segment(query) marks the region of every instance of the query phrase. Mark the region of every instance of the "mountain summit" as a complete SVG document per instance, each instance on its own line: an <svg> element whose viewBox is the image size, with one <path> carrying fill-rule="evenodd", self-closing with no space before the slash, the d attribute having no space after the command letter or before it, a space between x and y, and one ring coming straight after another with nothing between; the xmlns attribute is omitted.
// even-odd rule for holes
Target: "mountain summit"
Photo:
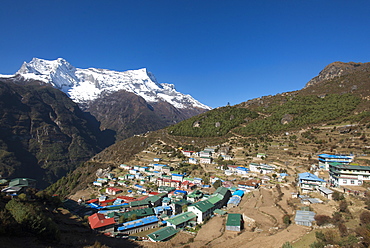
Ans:
<svg viewBox="0 0 370 248"><path fill-rule="evenodd" d="M158 83L153 74L145 68L134 70L130 70L121 72L104 69L98 69L94 68L82 69L76 68L64 59L59 57L57 60L46 60L37 58L33 58L29 63L25 62L16 74L19 74L26 79L33 79L52 84L56 88L66 93L75 103L83 104L96 99L103 95L106 95L121 90L133 93L143 98L149 103L166 102L179 109L194 108L198 108L210 110L211 108L199 102L189 95L182 94L175 89L174 85L165 83Z"/></svg>
<svg viewBox="0 0 370 248"><path fill-rule="evenodd" d="M146 132L160 129L199 114L212 109L196 100L191 96L178 92L173 84L163 83L158 83L153 74L145 68L120 72L106 69L99 69L95 68L81 69L73 66L63 58L59 58L55 60L46 60L37 58L33 58L30 62L24 62L21 67L14 76L1 76L18 83L25 84L38 82L44 84L49 84L65 93L86 112L92 115L101 123L100 128L102 131L107 130L113 131L117 140L121 140L136 134L141 134Z"/></svg>

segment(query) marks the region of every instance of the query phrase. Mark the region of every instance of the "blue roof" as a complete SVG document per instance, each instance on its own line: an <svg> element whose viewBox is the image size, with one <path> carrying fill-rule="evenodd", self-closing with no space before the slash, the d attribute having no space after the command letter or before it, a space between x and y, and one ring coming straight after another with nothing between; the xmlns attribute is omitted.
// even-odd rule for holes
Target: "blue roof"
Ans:
<svg viewBox="0 0 370 248"><path fill-rule="evenodd" d="M322 154L317 155L320 157L326 158L330 158L345 159L353 159L347 155L338 155Z"/></svg>
<svg viewBox="0 0 370 248"><path fill-rule="evenodd" d="M179 176L183 177L183 175L179 174L172 174L172 176Z"/></svg>
<svg viewBox="0 0 370 248"><path fill-rule="evenodd" d="M320 178L315 175L308 172L306 172L298 174L299 180L305 180L318 181L325 182L325 180Z"/></svg>
<svg viewBox="0 0 370 248"><path fill-rule="evenodd" d="M91 208L95 208L96 209L101 208L101 206L97 204L93 203L89 203L88 206Z"/></svg>
<svg viewBox="0 0 370 248"><path fill-rule="evenodd" d="M197 180L202 181L202 178L194 178L194 180Z"/></svg>
<svg viewBox="0 0 370 248"><path fill-rule="evenodd" d="M122 224L122 226L118 227L117 231L123 231L137 227L143 226L145 225L154 223L159 221L159 219L155 216L149 216L144 218L132 221L127 222Z"/></svg>
<svg viewBox="0 0 370 248"><path fill-rule="evenodd" d="M110 205L99 207L104 209L106 208L108 209L111 208L119 208L120 207L130 205L128 203L124 203L122 204L114 205Z"/></svg>
<svg viewBox="0 0 370 248"><path fill-rule="evenodd" d="M240 190L235 191L232 195L234 196L235 195L239 195L237 196L243 197L244 193L244 191Z"/></svg>
<svg viewBox="0 0 370 248"><path fill-rule="evenodd" d="M161 213L166 210L171 210L173 209L169 206L157 206L159 207L155 207L154 210L155 214L157 214L157 215Z"/></svg>
<svg viewBox="0 0 370 248"><path fill-rule="evenodd" d="M249 169L245 167L237 167L236 169L247 171L249 171Z"/></svg>
<svg viewBox="0 0 370 248"><path fill-rule="evenodd" d="M186 195L187 193L187 191L181 190L176 190L175 189L174 194L177 194L182 193Z"/></svg>
<svg viewBox="0 0 370 248"><path fill-rule="evenodd" d="M227 203L228 204L233 204L237 206L240 203L241 199L238 195L235 195L231 197Z"/></svg>
<svg viewBox="0 0 370 248"><path fill-rule="evenodd" d="M166 166L168 165L158 164L154 164L154 166Z"/></svg>

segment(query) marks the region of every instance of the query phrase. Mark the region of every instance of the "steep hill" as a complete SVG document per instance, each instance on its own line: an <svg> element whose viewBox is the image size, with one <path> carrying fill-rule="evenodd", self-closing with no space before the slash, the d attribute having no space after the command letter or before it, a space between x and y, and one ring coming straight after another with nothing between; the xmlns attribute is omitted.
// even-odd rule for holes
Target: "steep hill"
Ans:
<svg viewBox="0 0 370 248"><path fill-rule="evenodd" d="M135 158L135 154L156 142L160 141L173 147L193 145L203 148L208 145L217 145L226 144L239 147L235 152L244 151L238 163L247 163L248 156L256 152L268 152L275 161L284 164L292 163L286 161L296 161L292 164L307 166L307 162L319 152L332 152L362 154L367 152L366 144L369 133L370 109L370 63L348 65L336 62L327 69L340 64L342 72L333 76L323 76L315 83L306 85L302 90L254 99L239 104L235 106L228 106L212 110L158 131L119 142L98 154L89 162L79 169L78 175L73 173L74 179L64 178L65 182L80 181L78 188L84 188L90 181L86 178L81 178L81 172L94 165L94 170L108 166L115 167ZM65 183L59 183L60 184L52 189L64 188ZM74 191L75 187L69 187L69 193ZM315 159L309 163L315 163Z"/></svg>
<svg viewBox="0 0 370 248"><path fill-rule="evenodd" d="M38 179L38 187L44 187L55 181L100 151L105 143L102 138L110 136L102 133L96 120L92 117L88 118L86 114L62 92L50 86L42 85L34 81L25 82L15 79L1 79L0 84L0 168L0 175L7 177L28 177Z"/></svg>

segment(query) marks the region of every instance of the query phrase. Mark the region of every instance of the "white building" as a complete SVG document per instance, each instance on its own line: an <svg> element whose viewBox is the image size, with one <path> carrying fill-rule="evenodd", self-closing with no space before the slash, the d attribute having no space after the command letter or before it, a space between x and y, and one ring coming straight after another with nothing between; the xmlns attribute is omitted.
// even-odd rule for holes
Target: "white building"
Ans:
<svg viewBox="0 0 370 248"><path fill-rule="evenodd" d="M329 163L329 172L330 178L329 180L332 185L336 187L343 185L346 185L359 186L363 184L363 181L370 181L370 166L365 166L353 165L341 163Z"/></svg>

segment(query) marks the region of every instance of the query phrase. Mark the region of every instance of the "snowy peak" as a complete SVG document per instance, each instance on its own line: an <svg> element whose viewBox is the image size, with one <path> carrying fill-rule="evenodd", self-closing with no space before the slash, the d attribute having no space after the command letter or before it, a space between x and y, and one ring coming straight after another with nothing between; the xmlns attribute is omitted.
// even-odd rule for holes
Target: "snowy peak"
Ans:
<svg viewBox="0 0 370 248"><path fill-rule="evenodd" d="M45 60L34 58L28 63L24 62L23 64L16 74L20 74L27 78L31 78L40 80L45 82L50 83L55 87L64 91L63 88L68 87L72 87L78 84L79 80L76 76L76 68L62 58L52 61Z"/></svg>
<svg viewBox="0 0 370 248"><path fill-rule="evenodd" d="M188 108L194 108L211 109L211 108L199 102L189 95L186 95L176 91L174 84L158 83L154 75L145 68L134 70L130 70L121 72L104 69L91 68L85 69L76 68L62 58L52 61L34 58L28 63L24 62L22 66L17 73L28 79L34 79L49 83L61 90L71 97L71 99L78 103L85 103L98 98L103 94L105 95L111 93L121 90L126 90L142 97L148 102L155 102L164 101L173 105L174 107L183 109Z"/></svg>

